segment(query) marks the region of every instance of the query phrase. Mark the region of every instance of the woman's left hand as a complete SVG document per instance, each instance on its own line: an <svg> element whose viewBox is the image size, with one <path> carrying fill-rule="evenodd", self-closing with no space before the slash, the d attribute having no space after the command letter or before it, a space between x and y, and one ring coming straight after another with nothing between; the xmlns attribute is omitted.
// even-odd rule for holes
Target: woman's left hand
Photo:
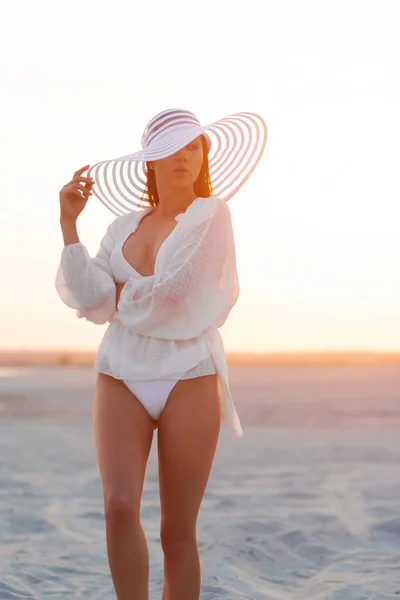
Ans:
<svg viewBox="0 0 400 600"><path fill-rule="evenodd" d="M121 292L125 284L126 283L121 283L117 282L115 283L116 289L116 306L118 306L118 304Z"/></svg>

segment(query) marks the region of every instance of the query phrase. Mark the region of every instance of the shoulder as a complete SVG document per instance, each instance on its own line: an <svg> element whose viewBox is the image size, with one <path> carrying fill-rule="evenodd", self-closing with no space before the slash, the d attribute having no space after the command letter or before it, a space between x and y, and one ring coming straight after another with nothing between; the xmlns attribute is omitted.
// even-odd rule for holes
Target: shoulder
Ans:
<svg viewBox="0 0 400 600"><path fill-rule="evenodd" d="M218 196L211 196L204 198L196 198L192 204L198 206L200 210L207 210L212 212L223 209L227 208L227 202Z"/></svg>
<svg viewBox="0 0 400 600"><path fill-rule="evenodd" d="M230 216L230 210L226 201L217 196L212 196L205 198L196 198L188 208L185 213L183 213L182 217L187 215L188 219L188 223L193 223L197 224L212 219L215 215L220 214Z"/></svg>

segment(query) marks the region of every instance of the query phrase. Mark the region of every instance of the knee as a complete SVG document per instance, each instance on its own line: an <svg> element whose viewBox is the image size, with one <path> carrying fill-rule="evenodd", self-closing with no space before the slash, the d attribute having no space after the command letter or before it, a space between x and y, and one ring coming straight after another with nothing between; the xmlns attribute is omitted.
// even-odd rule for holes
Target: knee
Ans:
<svg viewBox="0 0 400 600"><path fill-rule="evenodd" d="M174 556L181 556L186 553L197 549L196 532L195 527L185 527L180 523L166 522L161 524L160 536L162 548L164 555L171 557Z"/></svg>
<svg viewBox="0 0 400 600"><path fill-rule="evenodd" d="M109 494L104 500L105 512L105 518L108 523L117 525L120 524L124 525L128 522L139 522L140 508L134 498L128 495L124 495L117 493Z"/></svg>

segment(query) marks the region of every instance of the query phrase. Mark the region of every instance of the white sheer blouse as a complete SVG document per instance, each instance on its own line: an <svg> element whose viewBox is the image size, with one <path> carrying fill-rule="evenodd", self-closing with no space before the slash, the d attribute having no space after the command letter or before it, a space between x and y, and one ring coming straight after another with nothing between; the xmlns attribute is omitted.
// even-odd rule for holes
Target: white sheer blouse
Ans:
<svg viewBox="0 0 400 600"><path fill-rule="evenodd" d="M194 199L185 212L176 217L177 224L158 250L153 276L142 276L128 263L122 252L123 243L137 228L141 219L152 207L117 217L108 227L95 258L91 258L85 246L80 242L63 247L55 283L59 296L64 303L77 311L77 316L98 324L110 322L98 349L94 369L119 379L142 380L167 377L172 374L183 373L212 356L220 379L223 396L223 415L225 423L237 437L242 437L243 432L230 390L223 341L218 328L224 324L238 297L239 292L234 239L230 210L225 200L214 197ZM116 282L125 282L116 307Z"/></svg>

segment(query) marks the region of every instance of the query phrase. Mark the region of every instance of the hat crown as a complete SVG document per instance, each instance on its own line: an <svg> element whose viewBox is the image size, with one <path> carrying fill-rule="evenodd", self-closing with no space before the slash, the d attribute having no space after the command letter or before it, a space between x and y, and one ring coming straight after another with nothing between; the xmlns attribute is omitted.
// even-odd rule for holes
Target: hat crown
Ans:
<svg viewBox="0 0 400 600"><path fill-rule="evenodd" d="M200 123L196 116L190 111L179 109L169 109L159 113L149 121L143 133L141 141L142 147L146 148L153 142L155 138L161 138L176 132L201 127Z"/></svg>

